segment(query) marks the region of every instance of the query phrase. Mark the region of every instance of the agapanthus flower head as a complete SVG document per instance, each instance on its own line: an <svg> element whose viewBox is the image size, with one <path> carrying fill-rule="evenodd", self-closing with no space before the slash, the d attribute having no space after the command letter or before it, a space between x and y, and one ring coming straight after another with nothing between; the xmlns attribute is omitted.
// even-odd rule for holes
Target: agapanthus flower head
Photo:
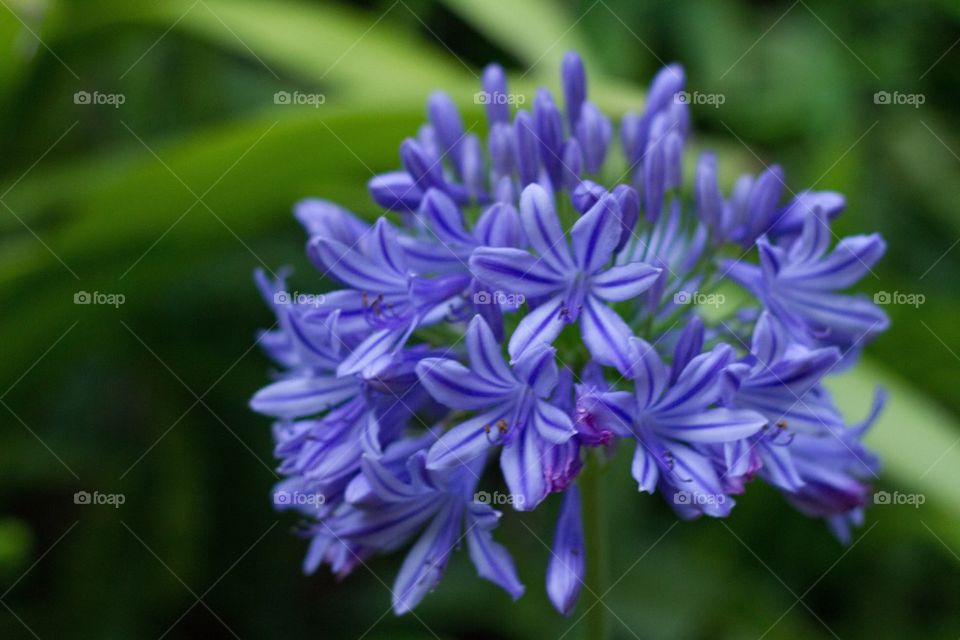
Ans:
<svg viewBox="0 0 960 640"><path fill-rule="evenodd" d="M884 314L867 299L847 292L882 255L886 246L877 234L834 240L830 223L846 206L839 193L803 191L785 203L785 171L776 165L738 179L726 196L718 183L716 155L702 153L688 195L683 184L683 157L692 130L683 69L669 64L654 77L643 112L624 115L618 127L590 101L584 63L571 51L562 60L562 99L540 88L528 110L512 111L504 69L492 64L481 77L488 131L485 139L468 132L453 99L439 92L428 97L426 125L400 145L398 170L376 176L368 185L372 199L387 211L371 224L333 203L315 199L299 202L294 212L309 236L308 253L319 272L339 287L307 300L289 296L284 278L257 280L278 321L260 340L280 371L250 402L253 409L272 418L279 466L276 506L300 513L310 545L304 567L310 573L324 563L342 577L374 555L409 547L392 591L395 612L410 611L437 585L453 553L464 541L478 574L517 598L525 592L507 548L492 539L502 509L529 511L555 499L560 505L546 580L548 598L563 615L574 610L589 561L580 507L597 496L580 491L582 469L606 463L618 447L633 447L632 473L640 492L659 493L680 518L726 517L751 481L768 482L803 514L824 519L843 540L860 521L879 462L860 442L882 407L882 394L865 422L849 426L822 383L827 376L854 363L862 347L889 325ZM740 285L752 301L724 314L701 314L699 305L720 287ZM613 170L613 140L619 140L627 172Z"/></svg>

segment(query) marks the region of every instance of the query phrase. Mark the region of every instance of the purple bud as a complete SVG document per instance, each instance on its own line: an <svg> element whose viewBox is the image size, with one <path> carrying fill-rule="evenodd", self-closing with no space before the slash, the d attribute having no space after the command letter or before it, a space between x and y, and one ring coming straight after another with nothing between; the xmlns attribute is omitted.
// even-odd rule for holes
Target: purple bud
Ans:
<svg viewBox="0 0 960 640"><path fill-rule="evenodd" d="M515 191L513 183L509 176L504 176L498 180L494 189L494 195L493 199L495 202L512 203L517 199L518 195Z"/></svg>
<svg viewBox="0 0 960 640"><path fill-rule="evenodd" d="M510 110L507 98L507 82L503 68L496 64L490 64L484 69L482 80L483 89L485 94L484 102L488 120L491 125L498 123L507 124L510 119Z"/></svg>
<svg viewBox="0 0 960 640"><path fill-rule="evenodd" d="M694 182L694 196L698 214L701 221L710 228L714 234L719 234L722 228L723 200L718 184L716 158L712 152L705 152L700 157L696 171Z"/></svg>
<svg viewBox="0 0 960 640"><path fill-rule="evenodd" d="M684 88L685 82L684 70L679 64L673 63L662 68L656 75L650 85L645 106L645 113L652 114L667 108L674 102L674 96Z"/></svg>
<svg viewBox="0 0 960 640"><path fill-rule="evenodd" d="M621 122L621 141L627 161L631 166L636 164L640 161L646 142L645 134L643 126L643 119L637 113L626 113Z"/></svg>
<svg viewBox="0 0 960 640"><path fill-rule="evenodd" d="M603 165L612 134L612 126L609 120L591 103L585 103L582 109L581 116L576 125L576 136L583 150L587 172L594 175Z"/></svg>
<svg viewBox="0 0 960 640"><path fill-rule="evenodd" d="M503 315L500 304L475 304L475 312L483 319L490 328L495 338L498 342L502 342L504 338L504 328ZM471 299L475 300L482 299L479 297L489 298L491 294L490 287L482 283L474 277L471 283L472 294Z"/></svg>
<svg viewBox="0 0 960 640"><path fill-rule="evenodd" d="M408 138L401 143L400 154L402 163L416 185L424 189L434 187L444 190L446 186L446 181L443 175L440 160L428 155L426 151L421 144L412 138Z"/></svg>
<svg viewBox="0 0 960 640"><path fill-rule="evenodd" d="M368 184L368 189L373 200L380 206L388 210L404 212L411 212L417 209L423 196L423 191L414 181L410 174L405 171L397 171L380 174L371 179Z"/></svg>
<svg viewBox="0 0 960 640"><path fill-rule="evenodd" d="M775 219L777 207L784 190L784 172L778 165L773 165L764 171L754 182L747 204L747 223L750 242L757 237L767 231Z"/></svg>
<svg viewBox="0 0 960 640"><path fill-rule="evenodd" d="M583 158L580 147L575 138L571 138L566 143L564 147L563 162L563 185L569 190L573 190L580 183L583 163Z"/></svg>
<svg viewBox="0 0 960 640"><path fill-rule="evenodd" d="M507 124L497 123L492 126L489 136L488 145L492 168L492 182L496 183L502 177L511 175L516 166L515 155L515 142L514 129Z"/></svg>
<svg viewBox="0 0 960 640"><path fill-rule="evenodd" d="M517 162L521 188L537 181L539 170L538 144L531 116L528 111L522 110L517 113L515 120L515 129Z"/></svg>
<svg viewBox="0 0 960 640"><path fill-rule="evenodd" d="M510 247L519 248L525 245L524 237L519 214L516 208L510 203L497 202L486 209L477 222L474 230L474 234L483 246L498 247Z"/></svg>
<svg viewBox="0 0 960 640"><path fill-rule="evenodd" d="M571 193L571 200L576 210L583 214L590 210L607 192L605 188L598 184L588 180L583 180L575 187Z"/></svg>
<svg viewBox="0 0 960 640"><path fill-rule="evenodd" d="M562 67L562 81L564 97L569 129L572 133L580 118L581 109L586 99L587 93L586 76L581 57L574 51L568 51L563 58Z"/></svg>
<svg viewBox="0 0 960 640"><path fill-rule="evenodd" d="M550 180L555 189L562 186L563 128L562 117L554 102L550 92L542 88L537 91L532 112L540 150L540 157Z"/></svg>
<svg viewBox="0 0 960 640"><path fill-rule="evenodd" d="M428 101L428 116L435 131L442 151L450 156L453 165L457 168L458 172L462 169L460 145L464 134L464 127L457 107L446 93L438 91L431 94Z"/></svg>
<svg viewBox="0 0 960 640"><path fill-rule="evenodd" d="M480 141L476 135L470 134L465 137L460 148L463 181L472 199L480 199L484 194L485 169L484 158Z"/></svg>
<svg viewBox="0 0 960 640"><path fill-rule="evenodd" d="M665 180L664 181L666 190L680 188L682 183L683 165L683 140L680 134L676 131L672 131L665 136L663 141Z"/></svg>
<svg viewBox="0 0 960 640"><path fill-rule="evenodd" d="M643 160L643 187L646 218L652 222L658 219L662 208L665 191L665 162L663 145L654 140L650 142Z"/></svg>
<svg viewBox="0 0 960 640"><path fill-rule="evenodd" d="M428 156L438 158L442 155L443 151L438 140L436 132L432 125L428 124L424 124L418 129L417 140L422 146Z"/></svg>
<svg viewBox="0 0 960 640"><path fill-rule="evenodd" d="M563 615L569 615L575 608L579 595L585 571L585 553L579 489L575 485L570 487L564 495L554 537L550 563L547 569L547 592L553 606Z"/></svg>
<svg viewBox="0 0 960 640"><path fill-rule="evenodd" d="M633 188L627 185L618 185L612 193L617 200L621 214L621 224L622 230L620 239L615 249L616 254L628 243L631 238L639 216L640 204L640 198L638 192Z"/></svg>
<svg viewBox="0 0 960 640"><path fill-rule="evenodd" d="M673 361L671 365L670 384L675 384L681 372L692 359L701 354L704 342L704 324L698 315L693 314L689 322L682 332L675 349Z"/></svg>

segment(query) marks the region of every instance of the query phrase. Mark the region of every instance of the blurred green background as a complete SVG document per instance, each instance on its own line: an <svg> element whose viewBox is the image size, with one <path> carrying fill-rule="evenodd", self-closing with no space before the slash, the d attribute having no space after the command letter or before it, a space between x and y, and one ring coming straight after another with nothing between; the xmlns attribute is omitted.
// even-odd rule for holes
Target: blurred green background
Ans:
<svg viewBox="0 0 960 640"><path fill-rule="evenodd" d="M587 597L570 620L554 614L544 594L543 577L556 508L554 499L533 514L506 516L497 537L511 547L528 592L518 603L476 576L464 552L456 554L439 589L412 616L394 617L388 592L402 556L377 558L340 584L324 570L309 579L299 572L305 544L291 533L297 522L272 510L269 494L274 478L268 421L247 410L247 399L266 379L269 364L254 346L255 332L273 321L251 284L252 269L294 265L300 290L321 290L302 253L304 237L289 213L292 202L309 195L332 198L365 215L376 216L364 187L371 174L398 166L397 144L417 130L428 91L442 86L464 107L468 126L483 115L472 99L483 63L499 60L522 91L558 84L558 60L575 46L586 58L596 102L614 114L642 107L644 85L663 62L680 61L687 68L689 91L724 94L724 104L694 108L698 145L717 148L728 186L736 173L781 161L794 192L808 186L843 191L850 202L837 233L879 230L889 240L888 253L862 291L924 295L923 305L889 305L894 327L869 349L863 366L836 383L838 399L856 421L865 413L874 383L884 382L892 398L869 440L887 462L878 490L923 495L923 506L875 506L849 548L838 544L823 526L791 511L775 492L755 484L727 520L678 524L660 499L636 495L627 459L614 462L603 480L610 499L608 623L616 638L957 638L960 634L960 395L956 391L960 361L960 214L960 6L956 2L788 1L481 0L325 2L230 0L0 0L0 605L0 638L581 638ZM276 91L324 95L320 107L276 105ZM74 504L76 491L123 494L122 506ZM118 306L74 304L77 292L124 295ZM923 96L923 104L876 104L877 91Z"/></svg>

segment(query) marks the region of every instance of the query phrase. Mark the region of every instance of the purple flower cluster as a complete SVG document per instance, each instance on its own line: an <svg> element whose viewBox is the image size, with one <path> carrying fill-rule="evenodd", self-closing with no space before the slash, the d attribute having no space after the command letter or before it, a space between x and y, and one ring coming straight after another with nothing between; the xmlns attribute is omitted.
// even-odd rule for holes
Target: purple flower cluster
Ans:
<svg viewBox="0 0 960 640"><path fill-rule="evenodd" d="M428 99L429 122L400 146L401 170L377 176L369 184L372 199L389 212L371 225L329 201L299 202L295 215L309 234L308 253L318 270L343 288L307 298L290 296L283 278L257 280L277 319L277 327L262 334L262 343L281 371L251 399L253 409L272 418L282 481L274 493L277 506L301 514L310 544L305 571L326 563L341 577L373 555L409 548L392 590L395 612L408 612L438 583L453 550L464 541L478 573L518 599L524 590L509 552L492 537L501 514L493 505L533 511L553 493L563 493L546 581L546 591L557 609L567 615L575 607L586 565L578 476L585 465L601 464L620 446L633 447L632 473L641 492L660 493L680 518L725 517L755 476L777 488L799 511L826 520L842 540L861 519L878 462L860 441L883 404L879 393L870 416L859 426L846 423L822 383L826 375L852 365L863 345L888 326L886 316L866 298L843 292L864 276L885 251L878 235L848 237L833 245L830 223L845 208L842 196L829 192L802 192L785 203L781 168L741 177L726 197L718 185L716 160L710 152L698 158L690 193L684 193L683 157L691 126L682 68L670 64L654 78L643 113L626 115L618 128L623 157L608 161L615 127L587 98L586 76L578 55L569 53L562 66L563 112L546 89L537 91L531 110L511 114L504 71L493 64L482 75L489 131L485 142L467 130L451 98L439 93ZM722 292L740 286L752 300L727 311Z"/></svg>

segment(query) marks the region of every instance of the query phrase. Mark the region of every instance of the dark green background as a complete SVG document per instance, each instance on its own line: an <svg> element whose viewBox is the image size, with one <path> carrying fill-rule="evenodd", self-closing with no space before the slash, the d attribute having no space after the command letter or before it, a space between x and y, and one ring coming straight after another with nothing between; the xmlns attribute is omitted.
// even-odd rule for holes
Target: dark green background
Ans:
<svg viewBox="0 0 960 640"><path fill-rule="evenodd" d="M846 549L821 525L791 511L774 491L754 485L728 520L679 524L658 498L636 495L626 456L614 461L605 477L610 519L608 622L616 638L957 638L960 634L960 444L958 379L960 239L959 9L956 2L814 1L797 2L464 0L342 2L2 0L0 8L0 587L0 638L293 638L579 638L584 627L554 614L543 593L543 573L557 505L553 499L532 515L508 514L497 536L511 548L528 592L518 604L476 577L464 551L456 554L439 589L411 617L392 616L388 592L401 556L375 559L340 584L325 571L307 579L298 568L306 545L291 533L297 522L270 509L273 475L268 421L249 412L246 399L267 379L268 361L253 347L257 329L273 321L251 284L252 269L292 264L300 290L322 289L303 258L303 236L290 215L290 204L307 195L328 196L369 217L378 214L364 193L367 178L398 165L397 144L418 127L430 88L443 87L464 107L468 126L482 116L472 99L481 65L497 59L527 94L540 82L556 89L558 60L569 46L581 48L591 72L591 90L601 106L616 114L642 107L642 89L663 60L684 63L691 90L725 95L723 106L694 108L699 144L718 149L727 186L736 173L780 161L794 192L811 185L846 192L850 206L837 232L882 231L890 249L862 290L924 294L923 306L889 306L894 328L872 346L861 369L838 384L839 402L861 418L874 382L886 382L892 404L871 438L888 463L879 489L925 496L921 508L878 506ZM274 105L279 90L325 94L319 109ZM74 305L77 291L124 294L121 308ZM77 490L124 494L120 507L74 505ZM124 94L120 108L74 104L75 91ZM924 95L921 107L874 104L877 90Z"/></svg>

